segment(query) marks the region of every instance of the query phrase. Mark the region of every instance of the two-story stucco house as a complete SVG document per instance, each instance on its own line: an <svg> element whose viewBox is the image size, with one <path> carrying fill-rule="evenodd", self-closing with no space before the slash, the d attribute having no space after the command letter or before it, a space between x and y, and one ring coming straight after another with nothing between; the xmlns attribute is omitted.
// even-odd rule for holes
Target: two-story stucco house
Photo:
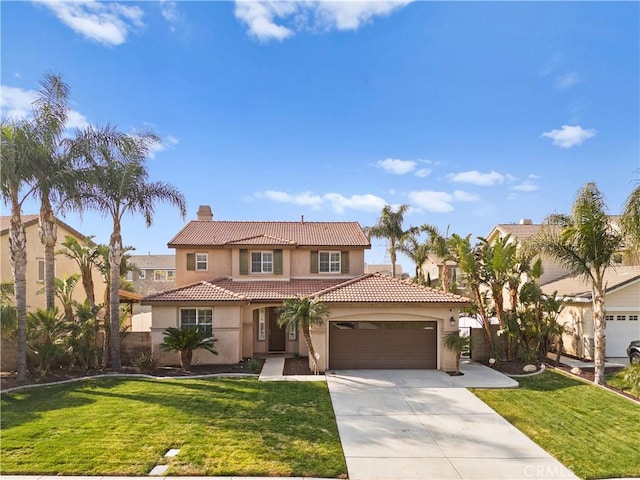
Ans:
<svg viewBox="0 0 640 480"><path fill-rule="evenodd" d="M318 365L321 370L351 368L427 368L449 370L455 369L455 355L443 347L443 335L458 328L457 320L460 308L470 303L466 298L374 273L365 275L365 251L371 244L358 222L280 222L214 221L209 207L202 206L198 213L198 220L188 223L168 244L176 253L176 288L146 297L142 302L152 306L152 348L163 364L178 364L178 355L159 350L165 328L197 325L211 330L217 341L218 357L202 350L195 353L194 363L235 363L247 357L274 352L307 354L304 341L296 331L288 331L277 326L278 310L285 299L300 295L316 297L330 308L326 324L311 329L314 348L320 355Z"/></svg>

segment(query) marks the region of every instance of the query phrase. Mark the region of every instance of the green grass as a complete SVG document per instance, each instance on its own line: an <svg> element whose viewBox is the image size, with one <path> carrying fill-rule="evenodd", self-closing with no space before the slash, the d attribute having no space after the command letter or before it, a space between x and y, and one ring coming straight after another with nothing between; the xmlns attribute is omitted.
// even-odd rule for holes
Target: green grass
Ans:
<svg viewBox="0 0 640 480"><path fill-rule="evenodd" d="M611 392L601 388L556 372L547 371L541 375L519 378L520 388L512 390L474 390L475 394L510 422L536 442L581 478L640 477L640 406Z"/></svg>
<svg viewBox="0 0 640 480"><path fill-rule="evenodd" d="M607 384L620 389L625 392L630 393L640 398L640 364L636 365L632 365L613 374L607 375Z"/></svg>
<svg viewBox="0 0 640 480"><path fill-rule="evenodd" d="M169 475L302 476L335 477L346 474L346 467L327 386L319 382L259 382L255 379L220 379L165 381L109 378L64 385L31 389L2 395L1 436L1 474L26 474L147 475L155 464L170 464ZM168 461L162 457L169 448L181 448L179 455Z"/></svg>

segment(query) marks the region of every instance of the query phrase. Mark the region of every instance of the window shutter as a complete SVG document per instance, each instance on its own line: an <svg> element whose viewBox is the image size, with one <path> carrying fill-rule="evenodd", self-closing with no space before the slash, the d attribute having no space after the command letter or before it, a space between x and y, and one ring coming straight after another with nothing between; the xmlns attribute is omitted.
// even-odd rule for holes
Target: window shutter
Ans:
<svg viewBox="0 0 640 480"><path fill-rule="evenodd" d="M38 280L40 281L44 281L45 279L45 261L43 260L38 260Z"/></svg>
<svg viewBox="0 0 640 480"><path fill-rule="evenodd" d="M280 249L276 249L278 250L274 250L273 254L274 270L274 274L278 275L282 275L283 271L283 251Z"/></svg>
<svg viewBox="0 0 640 480"><path fill-rule="evenodd" d="M239 271L240 275L247 275L248 273L248 250L242 248L239 252Z"/></svg>
<svg viewBox="0 0 640 480"><path fill-rule="evenodd" d="M317 273L319 272L318 257L318 251L311 251L310 258L310 273Z"/></svg>
<svg viewBox="0 0 640 480"><path fill-rule="evenodd" d="M342 251L341 254L341 273L344 274L348 274L349 272L349 251Z"/></svg>
<svg viewBox="0 0 640 480"><path fill-rule="evenodd" d="M186 257L187 257L187 270L189 270L194 271L196 267L195 257L195 253L188 253Z"/></svg>

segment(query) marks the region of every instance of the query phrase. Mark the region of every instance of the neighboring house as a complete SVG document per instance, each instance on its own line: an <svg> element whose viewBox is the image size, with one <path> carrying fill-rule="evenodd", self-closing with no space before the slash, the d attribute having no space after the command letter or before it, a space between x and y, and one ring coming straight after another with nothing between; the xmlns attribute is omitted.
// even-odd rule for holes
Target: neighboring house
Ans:
<svg viewBox="0 0 640 480"><path fill-rule="evenodd" d="M188 223L168 244L176 250L176 289L146 297L142 303L152 306L152 348L162 364L178 364L178 355L159 350L165 328L199 326L212 332L216 339L217 357L205 351L194 352L194 363L236 363L243 358L271 352L307 354L305 343L299 332L277 327L279 309L285 299L301 295L315 297L329 306L329 316L325 325L311 328L314 349L321 355L318 361L319 370L346 368L425 368L455 370L455 355L443 347L443 335L458 329L457 321L460 308L469 305L468 299L378 274L364 274L365 252L371 246L358 222L266 222L214 221L209 207L203 206L198 213L198 220Z"/></svg>
<svg viewBox="0 0 640 480"><path fill-rule="evenodd" d="M431 252L422 267L423 274L426 280L431 280L433 286L441 284L441 279L444 268L446 268L450 284L452 286L454 279L459 287L462 278L460 268L456 262L449 260L445 262L438 256L432 253Z"/></svg>
<svg viewBox="0 0 640 480"><path fill-rule="evenodd" d="M131 284L134 290L143 297L171 289L175 287L175 255L149 255L130 255L129 262L137 268L127 273L127 279ZM137 303L132 306L131 327L131 331L150 331L152 314L150 305L141 305Z"/></svg>
<svg viewBox="0 0 640 480"><path fill-rule="evenodd" d="M38 293L44 288L44 247L40 240L38 231L39 227L39 215L23 215L22 219L25 229L27 245L27 266L26 271L27 307L29 311L34 311L40 308L45 308L45 297L43 293ZM13 282L12 266L10 259L9 242L10 216L0 216L0 277L2 282ZM61 254L57 254L55 260L55 276L59 278L79 272L76 262ZM59 219L56 219L57 227L57 239L56 251L63 248L61 244L65 241L65 236L70 236L80 241L86 240L85 236ZM95 289L96 302L101 302L104 295L105 284L98 272L94 272L93 278ZM82 303L86 296L80 280L75 288L73 298ZM58 308L62 311L62 306L56 298Z"/></svg>
<svg viewBox="0 0 640 480"><path fill-rule="evenodd" d="M627 347L630 341L640 339L640 266L618 266L607 269L604 280L606 287L605 303L606 321L605 335L606 339L606 357L625 357ZM570 331L565 337L564 348L567 353L583 358L593 359L594 337L591 285L581 277L566 276L540 286L546 295L551 295L556 291L567 303L558 320L562 324L566 324Z"/></svg>
<svg viewBox="0 0 640 480"><path fill-rule="evenodd" d="M131 283L135 291L141 295L146 296L164 291L175 287L175 255L150 255L131 255L128 262L135 266L137 270L128 272L127 278Z"/></svg>
<svg viewBox="0 0 640 480"><path fill-rule="evenodd" d="M365 263L364 273L379 273L388 276L392 276L393 269L391 264L369 264ZM407 277L407 275L403 273L402 265L396 263L396 278L402 279Z"/></svg>

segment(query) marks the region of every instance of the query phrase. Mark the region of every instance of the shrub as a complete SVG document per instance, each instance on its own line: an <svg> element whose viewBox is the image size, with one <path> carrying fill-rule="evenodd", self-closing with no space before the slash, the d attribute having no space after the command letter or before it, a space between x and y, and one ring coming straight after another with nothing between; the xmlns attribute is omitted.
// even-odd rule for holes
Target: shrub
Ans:
<svg viewBox="0 0 640 480"><path fill-rule="evenodd" d="M261 371L262 367L262 361L259 359L254 357L249 360L249 361L248 365L251 372L252 373L258 373Z"/></svg>
<svg viewBox="0 0 640 480"><path fill-rule="evenodd" d="M158 367L158 361L157 357L152 354L143 352L138 355L134 360L133 363L136 369L140 373L145 373L150 374L154 372Z"/></svg>

